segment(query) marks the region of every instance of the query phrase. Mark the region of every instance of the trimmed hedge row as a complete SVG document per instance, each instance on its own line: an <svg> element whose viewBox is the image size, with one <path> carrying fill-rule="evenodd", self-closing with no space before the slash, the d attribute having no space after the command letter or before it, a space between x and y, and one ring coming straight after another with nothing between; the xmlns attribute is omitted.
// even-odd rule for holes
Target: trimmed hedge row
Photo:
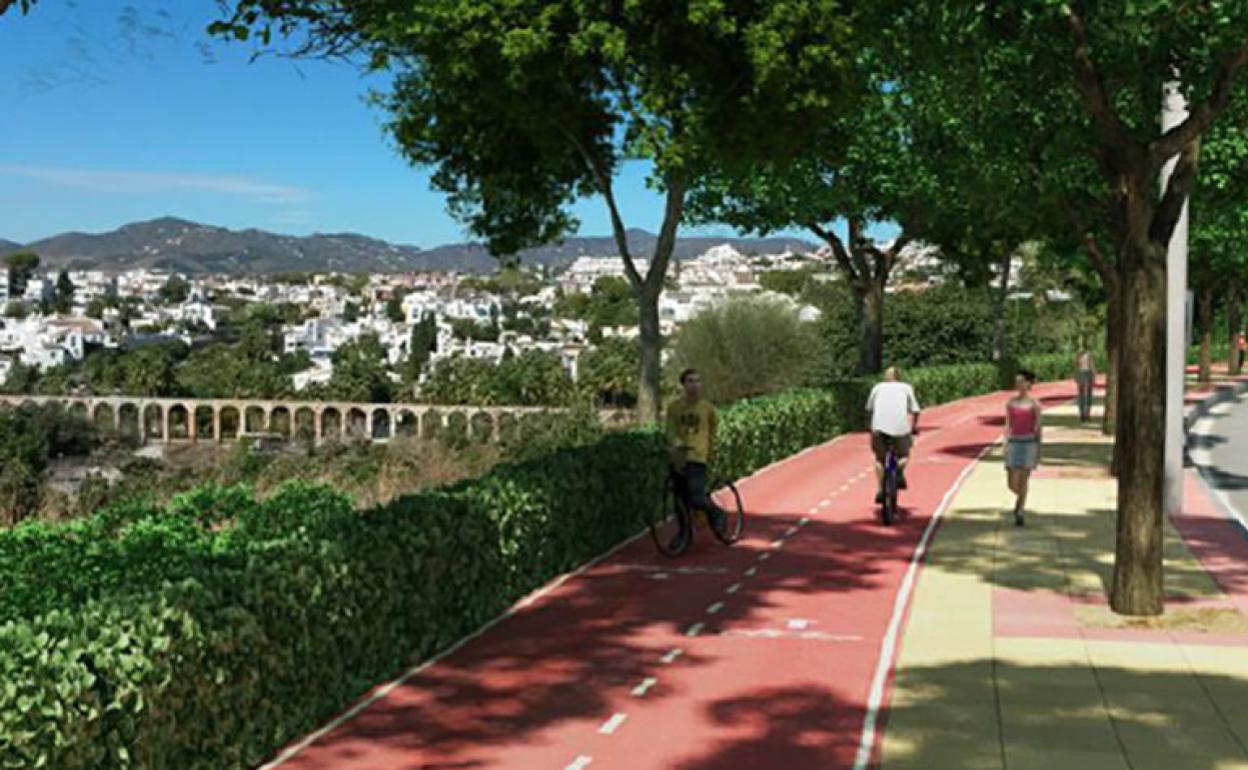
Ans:
<svg viewBox="0 0 1248 770"><path fill-rule="evenodd" d="M109 512L117 532L84 561L96 567L79 581L69 577L44 593L27 594L32 614L0 624L0 768L242 768L255 766L281 744L317 725L373 683L457 640L534 588L636 532L639 510L658 501L666 458L660 440L650 433L613 434L595 445L559 451L533 462L501 467L479 480L407 498L359 515L344 497L320 486L289 485L262 503L230 490L206 490L165 510ZM66 554L82 532L67 538L49 528L21 527L0 539L53 540L61 551L39 570L27 564L22 579L49 575L79 556ZM110 569L118 574L95 584Z"/></svg>
<svg viewBox="0 0 1248 770"><path fill-rule="evenodd" d="M109 508L86 520L64 525L33 523L0 534L0 768L248 768L283 744L317 725L372 684L460 638L534 588L635 533L641 512L658 501L666 457L658 435L632 431L496 469L480 479L408 497L360 514L345 497L324 487L289 484L265 501L256 501L245 489L208 487L183 496L164 509L138 504ZM797 391L735 404L722 411L717 471L737 477L861 425L869 381L849 381L825 391ZM995 390L1005 373L991 365L967 365L915 370L908 374L925 406ZM1025 361L1043 375L1069 376L1069 356Z"/></svg>

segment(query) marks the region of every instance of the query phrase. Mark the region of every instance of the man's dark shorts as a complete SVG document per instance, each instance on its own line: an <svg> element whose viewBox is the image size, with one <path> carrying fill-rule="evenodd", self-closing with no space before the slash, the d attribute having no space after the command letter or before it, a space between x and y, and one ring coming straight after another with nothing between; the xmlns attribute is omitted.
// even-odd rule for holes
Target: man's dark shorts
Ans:
<svg viewBox="0 0 1248 770"><path fill-rule="evenodd" d="M876 461L882 464L885 460L888 442L893 442L895 454L900 460L909 457L913 439L911 435L896 437L880 432L872 432L871 445Z"/></svg>

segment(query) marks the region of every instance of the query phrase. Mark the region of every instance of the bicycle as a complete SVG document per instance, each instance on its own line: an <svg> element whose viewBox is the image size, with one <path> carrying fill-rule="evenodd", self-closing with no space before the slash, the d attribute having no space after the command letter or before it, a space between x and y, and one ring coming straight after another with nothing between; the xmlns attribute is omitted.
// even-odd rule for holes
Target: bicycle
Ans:
<svg viewBox="0 0 1248 770"><path fill-rule="evenodd" d="M693 515L686 504L681 475L673 469L669 473L665 482L662 501L659 507L650 511L647 517L647 525L656 547L664 556L677 557L688 551L693 542ZM741 495L731 480L713 477L707 486L708 496L724 512L724 520L721 527L712 526L706 511L699 512L716 538L725 545L732 545L740 539L744 529L744 513Z"/></svg>
<svg viewBox="0 0 1248 770"><path fill-rule="evenodd" d="M883 489L883 501L881 505L881 515L882 523L890 526L897 517L900 468L895 449L896 439L886 436L885 441L886 452L884 460Z"/></svg>

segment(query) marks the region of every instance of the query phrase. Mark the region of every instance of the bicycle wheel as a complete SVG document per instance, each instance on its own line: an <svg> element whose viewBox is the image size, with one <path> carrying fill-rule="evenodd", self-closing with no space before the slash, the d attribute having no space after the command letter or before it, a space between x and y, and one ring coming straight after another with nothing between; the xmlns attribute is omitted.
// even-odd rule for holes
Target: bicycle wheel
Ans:
<svg viewBox="0 0 1248 770"><path fill-rule="evenodd" d="M725 513L725 519L721 528L710 527L716 538L726 545L731 545L739 540L744 530L744 512L741 495L735 486L730 480L717 480L708 487L712 490L711 499Z"/></svg>
<svg viewBox="0 0 1248 770"><path fill-rule="evenodd" d="M884 502L882 512L883 523L888 526L895 520L898 502L898 472L895 466L889 468L885 474Z"/></svg>
<svg viewBox="0 0 1248 770"><path fill-rule="evenodd" d="M690 547L692 540L692 526L688 512L677 492L676 479L670 475L666 480L660 505L647 513L647 525L656 548L665 556L674 557L684 554Z"/></svg>

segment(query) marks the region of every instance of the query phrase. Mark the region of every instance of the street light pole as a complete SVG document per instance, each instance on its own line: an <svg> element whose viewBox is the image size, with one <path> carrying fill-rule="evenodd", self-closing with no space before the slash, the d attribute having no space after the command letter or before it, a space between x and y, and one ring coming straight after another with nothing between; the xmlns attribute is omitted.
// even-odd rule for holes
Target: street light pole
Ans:
<svg viewBox="0 0 1248 770"><path fill-rule="evenodd" d="M1183 503L1184 392L1187 344L1186 331L1187 321L1188 209L1188 201L1184 201L1181 213L1168 246L1167 257L1167 316L1165 441L1164 502L1166 513L1173 515L1181 512ZM1164 86L1161 126L1164 133L1188 118L1188 107L1177 79ZM1178 160L1177 155L1166 163L1161 172L1160 183L1163 194Z"/></svg>

